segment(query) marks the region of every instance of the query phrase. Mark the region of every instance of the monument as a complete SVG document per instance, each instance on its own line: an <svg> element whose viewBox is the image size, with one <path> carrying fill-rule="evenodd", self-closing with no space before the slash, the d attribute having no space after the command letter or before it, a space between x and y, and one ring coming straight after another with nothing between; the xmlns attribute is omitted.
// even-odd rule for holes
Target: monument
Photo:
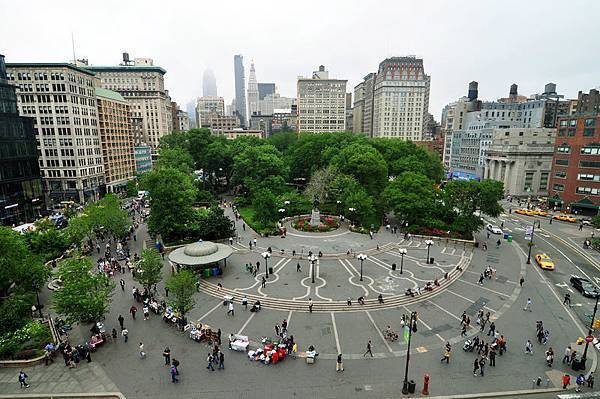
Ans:
<svg viewBox="0 0 600 399"><path fill-rule="evenodd" d="M310 222L311 227L312 226L317 226L321 224L320 217L320 212L318 208L319 204L319 202L318 198L315 194L313 197L313 204Z"/></svg>

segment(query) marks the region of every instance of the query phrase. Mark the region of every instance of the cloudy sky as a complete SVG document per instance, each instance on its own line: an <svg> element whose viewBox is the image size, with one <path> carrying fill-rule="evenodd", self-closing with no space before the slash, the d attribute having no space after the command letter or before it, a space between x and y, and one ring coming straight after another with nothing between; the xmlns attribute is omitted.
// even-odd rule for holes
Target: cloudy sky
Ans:
<svg viewBox="0 0 600 399"><path fill-rule="evenodd" d="M119 64L122 51L128 51L132 57L148 57L167 70L166 83L174 100L183 105L200 95L203 69L210 67L216 75L219 94L229 103L233 95L233 55L244 54L247 74L251 58L255 60L258 82L276 82L282 96L295 96L296 76L309 74L320 64L324 64L333 77L348 79L348 92L369 72L376 71L380 61L389 56L415 55L424 59L426 72L431 76L430 110L438 121L443 105L467 93L467 82L478 80L480 98L493 99L507 95L511 83L519 84L519 93L527 95L541 91L545 82L557 82L559 92L575 98L578 91L600 86L600 1L594 0L413 1L341 0L300 1L242 0L210 1L103 0L99 2L23 0L12 2L1 0L0 5L0 53L6 54L7 62L60 62L72 59L71 32L75 35L76 56L88 58L93 65Z"/></svg>

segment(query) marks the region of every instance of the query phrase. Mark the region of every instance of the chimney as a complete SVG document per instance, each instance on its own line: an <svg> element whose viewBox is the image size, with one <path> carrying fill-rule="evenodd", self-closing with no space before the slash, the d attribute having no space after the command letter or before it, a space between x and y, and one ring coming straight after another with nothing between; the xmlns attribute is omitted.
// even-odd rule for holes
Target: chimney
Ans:
<svg viewBox="0 0 600 399"><path fill-rule="evenodd" d="M469 83L468 90L468 97L469 101L473 101L477 99L478 97L478 82L474 81L473 81Z"/></svg>

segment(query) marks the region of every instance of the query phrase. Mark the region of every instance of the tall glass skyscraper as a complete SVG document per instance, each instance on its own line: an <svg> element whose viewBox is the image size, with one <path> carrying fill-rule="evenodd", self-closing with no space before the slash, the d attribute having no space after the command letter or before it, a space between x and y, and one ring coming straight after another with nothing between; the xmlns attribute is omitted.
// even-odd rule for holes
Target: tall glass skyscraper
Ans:
<svg viewBox="0 0 600 399"><path fill-rule="evenodd" d="M245 89L246 91L245 82L245 75L242 55L235 55L234 58L235 89L235 105L236 103L235 111L236 115L240 120L240 125L244 127L247 126L247 117L246 102Z"/></svg>

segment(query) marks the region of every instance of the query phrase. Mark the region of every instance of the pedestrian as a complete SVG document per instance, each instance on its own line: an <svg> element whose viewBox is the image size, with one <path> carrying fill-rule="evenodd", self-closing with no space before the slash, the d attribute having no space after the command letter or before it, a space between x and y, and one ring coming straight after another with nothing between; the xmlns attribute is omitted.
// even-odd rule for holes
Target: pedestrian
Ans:
<svg viewBox="0 0 600 399"><path fill-rule="evenodd" d="M111 334L111 336L114 342L116 343L117 336L117 332L115 328L113 328Z"/></svg>
<svg viewBox="0 0 600 399"><path fill-rule="evenodd" d="M121 333L124 339L124 342L128 342L128 332L127 328L123 328L122 332Z"/></svg>
<svg viewBox="0 0 600 399"><path fill-rule="evenodd" d="M139 344L139 354L141 359L145 359L146 355L145 351L144 350L144 345L141 341Z"/></svg>
<svg viewBox="0 0 600 399"><path fill-rule="evenodd" d="M490 336L495 337L495 331L496 327L494 322L492 321L490 325L489 330L487 335Z"/></svg>
<svg viewBox="0 0 600 399"><path fill-rule="evenodd" d="M169 288L167 287L165 287L165 297L168 297L169 292Z"/></svg>
<svg viewBox="0 0 600 399"><path fill-rule="evenodd" d="M342 372L344 371L342 359L342 355L340 352L337 357L336 364L336 371L340 371Z"/></svg>
<svg viewBox="0 0 600 399"><path fill-rule="evenodd" d="M481 273L478 282L479 285L483 285L484 279L484 275L485 274Z"/></svg>
<svg viewBox="0 0 600 399"><path fill-rule="evenodd" d="M288 323L286 319L285 318L282 322L282 326L281 324L282 330L283 332L287 332Z"/></svg>
<svg viewBox="0 0 600 399"><path fill-rule="evenodd" d="M256 249L257 244L257 240L255 237L253 240L253 244Z"/></svg>
<svg viewBox="0 0 600 399"><path fill-rule="evenodd" d="M447 342L444 349L443 356L441 359L441 363L442 362L446 361L447 365L449 362L451 350L451 347L449 343L450 342Z"/></svg>
<svg viewBox="0 0 600 399"><path fill-rule="evenodd" d="M532 310L531 308L532 302L531 298L527 298L526 304L524 308L523 309L524 311L528 311L527 310L531 312Z"/></svg>
<svg viewBox="0 0 600 399"><path fill-rule="evenodd" d="M583 224L580 224L579 227L579 231L582 231L583 227Z"/></svg>
<svg viewBox="0 0 600 399"><path fill-rule="evenodd" d="M363 355L364 358L367 354L370 354L371 357L373 357L372 348L372 344L371 340L368 340L365 353Z"/></svg>
<svg viewBox="0 0 600 399"><path fill-rule="evenodd" d="M207 358L207 367L205 368L212 370L210 371L215 371L213 365L213 360L214 360L213 356L209 351Z"/></svg>
<svg viewBox="0 0 600 399"><path fill-rule="evenodd" d="M120 327L121 331L123 330L124 326L124 317L121 315L119 315L118 320Z"/></svg>
<svg viewBox="0 0 600 399"><path fill-rule="evenodd" d="M229 300L227 315L232 314L230 315L234 316L234 307L232 299L230 302Z"/></svg>
<svg viewBox="0 0 600 399"><path fill-rule="evenodd" d="M242 297L242 302L241 302L245 309L246 311L247 309L248 303L248 299L246 295L244 295L243 299Z"/></svg>
<svg viewBox="0 0 600 399"><path fill-rule="evenodd" d="M562 378L563 389L567 389L567 388L570 384L570 375L568 374L564 374Z"/></svg>
<svg viewBox="0 0 600 399"><path fill-rule="evenodd" d="M18 380L20 384L20 387L23 388L23 387L27 388L30 386L26 381L26 380L28 377L28 375L22 370L21 369L18 376Z"/></svg>
<svg viewBox="0 0 600 399"><path fill-rule="evenodd" d="M177 369L175 365L171 365L170 370L171 377L172 379L172 383L175 383L179 381L177 378Z"/></svg>
<svg viewBox="0 0 600 399"><path fill-rule="evenodd" d="M585 378L583 374L579 374L576 379L576 381L577 387L575 391L577 392L581 392L581 388L585 383ZM580 228L581 230L581 227Z"/></svg>
<svg viewBox="0 0 600 399"><path fill-rule="evenodd" d="M312 313L313 309L313 303L311 298L310 297L308 301L309 313Z"/></svg>
<svg viewBox="0 0 600 399"><path fill-rule="evenodd" d="M146 304L145 306L144 304L143 309L144 320L147 320L149 317L149 308Z"/></svg>
<svg viewBox="0 0 600 399"><path fill-rule="evenodd" d="M531 341L529 340L527 340L525 348L525 353L531 355L533 355L533 346Z"/></svg>
<svg viewBox="0 0 600 399"><path fill-rule="evenodd" d="M552 347L550 347L545 353L548 367L552 367L554 358L554 353Z"/></svg>
<svg viewBox="0 0 600 399"><path fill-rule="evenodd" d="M131 314L133 319L135 320L135 316L137 311L137 308L133 305L132 305L129 311Z"/></svg>
<svg viewBox="0 0 600 399"><path fill-rule="evenodd" d="M252 250L252 241L249 241L249 249Z"/></svg>
<svg viewBox="0 0 600 399"><path fill-rule="evenodd" d="M222 345L221 338L222 333L220 327L217 332L217 338L218 344L220 347L221 343Z"/></svg>
<svg viewBox="0 0 600 399"><path fill-rule="evenodd" d="M466 337L467 335L467 331L466 333L467 328L466 324L463 324L461 330L461 337L464 336Z"/></svg>
<svg viewBox="0 0 600 399"><path fill-rule="evenodd" d="M473 364L473 375L476 376L477 376L477 372L479 369L479 359L476 357Z"/></svg>
<svg viewBox="0 0 600 399"><path fill-rule="evenodd" d="M571 362L571 354L572 350L571 346L568 346L566 349L565 347L564 356L562 360L562 363L565 363L570 364Z"/></svg>
<svg viewBox="0 0 600 399"><path fill-rule="evenodd" d="M262 276L261 282L261 286L262 288L266 288L266 280L264 276Z"/></svg>
<svg viewBox="0 0 600 399"><path fill-rule="evenodd" d="M165 365L167 365L168 366L171 362L171 351L169 347L168 346L164 348L163 355L165 361Z"/></svg>
<svg viewBox="0 0 600 399"><path fill-rule="evenodd" d="M224 353L221 351L219 351L218 358L219 363L218 365L218 369L224 369Z"/></svg>
<svg viewBox="0 0 600 399"><path fill-rule="evenodd" d="M487 358L483 357L479 360L479 364L480 374L483 378L484 374L484 370L485 368L486 359Z"/></svg>
<svg viewBox="0 0 600 399"><path fill-rule="evenodd" d="M496 243L496 248L499 248L501 244L501 240L499 238Z"/></svg>
<svg viewBox="0 0 600 399"><path fill-rule="evenodd" d="M125 289L125 281L122 279L120 279L120 285L122 289L123 292Z"/></svg>
<svg viewBox="0 0 600 399"><path fill-rule="evenodd" d="M594 372L592 371L588 377L587 380L587 385L589 388L593 388L594 382Z"/></svg>
<svg viewBox="0 0 600 399"><path fill-rule="evenodd" d="M495 347L492 347L489 353L490 366L495 367L495 361L497 352L496 351Z"/></svg>
<svg viewBox="0 0 600 399"><path fill-rule="evenodd" d="M564 297L563 305L571 306L571 301L570 294L568 293L566 293Z"/></svg>
<svg viewBox="0 0 600 399"><path fill-rule="evenodd" d="M524 277L522 276L521 275L519 282L520 287L522 287L525 281Z"/></svg>
<svg viewBox="0 0 600 399"><path fill-rule="evenodd" d="M244 232L246 230L246 226L245 223L242 223L242 228Z"/></svg>
<svg viewBox="0 0 600 399"><path fill-rule="evenodd" d="M301 266L299 262L297 264L296 270L297 272L301 272Z"/></svg>
<svg viewBox="0 0 600 399"><path fill-rule="evenodd" d="M278 324L275 324L274 328L276 335L276 336L280 336L280 328Z"/></svg>

